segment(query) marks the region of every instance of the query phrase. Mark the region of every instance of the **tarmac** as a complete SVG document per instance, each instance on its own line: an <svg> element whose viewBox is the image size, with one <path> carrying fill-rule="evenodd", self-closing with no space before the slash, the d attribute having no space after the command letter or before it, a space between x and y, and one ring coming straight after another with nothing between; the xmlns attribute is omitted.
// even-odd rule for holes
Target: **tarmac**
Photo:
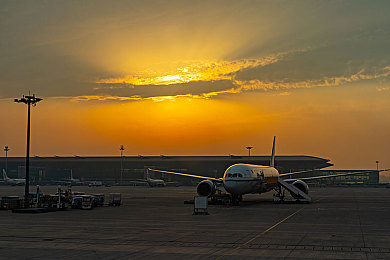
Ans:
<svg viewBox="0 0 390 260"><path fill-rule="evenodd" d="M191 259L390 259L390 189L382 188L332 187L312 188L310 192L314 202L307 204L273 204L272 193L257 195L246 195L240 206L208 205L209 215L193 215L193 205L183 203L195 197L195 187L165 187L159 188L114 186L112 187L73 187L73 190L107 194L114 192L122 193L123 206L117 207L102 207L91 210L71 209L64 211L35 214L19 214L4 210L0 210L0 259ZM23 195L23 187L0 186L0 195ZM41 191L45 193L54 193L57 187L42 186Z"/></svg>

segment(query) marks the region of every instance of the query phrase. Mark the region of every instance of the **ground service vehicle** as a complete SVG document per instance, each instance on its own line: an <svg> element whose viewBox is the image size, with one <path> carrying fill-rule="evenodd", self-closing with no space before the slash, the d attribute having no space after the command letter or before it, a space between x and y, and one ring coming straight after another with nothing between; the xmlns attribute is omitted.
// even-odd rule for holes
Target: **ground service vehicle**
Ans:
<svg viewBox="0 0 390 260"><path fill-rule="evenodd" d="M73 191L72 194L74 196L86 195L85 192L83 192Z"/></svg>
<svg viewBox="0 0 390 260"><path fill-rule="evenodd" d="M93 194L93 206L95 207L100 206L104 206L105 197L104 194Z"/></svg>
<svg viewBox="0 0 390 260"><path fill-rule="evenodd" d="M109 196L109 206L120 206L121 204L121 193L110 193Z"/></svg>
<svg viewBox="0 0 390 260"><path fill-rule="evenodd" d="M80 196L76 196L72 197L71 203L71 207L74 209L81 209L83 198Z"/></svg>
<svg viewBox="0 0 390 260"><path fill-rule="evenodd" d="M81 209L92 209L93 207L93 196L89 195L81 195L80 197L82 198L82 202Z"/></svg>

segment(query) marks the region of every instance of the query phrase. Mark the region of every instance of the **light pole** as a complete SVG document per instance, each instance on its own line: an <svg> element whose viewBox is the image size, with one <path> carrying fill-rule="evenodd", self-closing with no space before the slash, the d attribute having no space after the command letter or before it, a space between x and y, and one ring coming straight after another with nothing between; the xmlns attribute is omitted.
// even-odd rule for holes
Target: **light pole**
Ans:
<svg viewBox="0 0 390 260"><path fill-rule="evenodd" d="M120 146L121 158L121 173L120 178L121 176L120 183L121 184L123 184L123 153L125 149L123 145Z"/></svg>
<svg viewBox="0 0 390 260"><path fill-rule="evenodd" d="M28 95L29 96L24 96L20 99L14 99L15 102L20 103L24 103L28 105L28 112L27 133L27 140L26 157L26 161L25 188L25 208L29 207L28 194L29 196L29 162L30 142L30 109L31 105L36 107L36 103L42 100L41 98L37 98L34 94L32 96Z"/></svg>
<svg viewBox="0 0 390 260"><path fill-rule="evenodd" d="M379 161L376 161L377 169L378 172L379 170Z"/></svg>
<svg viewBox="0 0 390 260"><path fill-rule="evenodd" d="M4 150L6 155L6 164L5 162L6 166L6 172L8 175L8 166L7 162L8 158L7 160L9 148L8 146L5 146Z"/></svg>
<svg viewBox="0 0 390 260"><path fill-rule="evenodd" d="M245 148L249 150L248 151L249 155L248 156L250 161L250 155L251 149L254 147L249 146Z"/></svg>

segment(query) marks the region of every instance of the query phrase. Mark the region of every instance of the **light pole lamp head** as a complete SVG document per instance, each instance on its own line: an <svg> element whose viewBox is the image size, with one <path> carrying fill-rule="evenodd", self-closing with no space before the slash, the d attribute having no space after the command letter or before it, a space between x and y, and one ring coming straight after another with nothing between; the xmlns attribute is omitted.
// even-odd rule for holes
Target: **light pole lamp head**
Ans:
<svg viewBox="0 0 390 260"><path fill-rule="evenodd" d="M4 151L8 152L9 151L9 147L7 146L5 146Z"/></svg>
<svg viewBox="0 0 390 260"><path fill-rule="evenodd" d="M253 148L254 147L249 146L245 148L249 150Z"/></svg>
<svg viewBox="0 0 390 260"><path fill-rule="evenodd" d="M35 97L35 94L31 95L33 96L28 95L30 96L24 96L20 99L14 99L14 102L20 103L31 104L34 106L36 105L36 103L44 99Z"/></svg>
<svg viewBox="0 0 390 260"><path fill-rule="evenodd" d="M121 144L120 149L121 151L125 150L124 146L122 145Z"/></svg>
<svg viewBox="0 0 390 260"><path fill-rule="evenodd" d="M23 103L27 103L26 99L25 99L23 95L23 98L19 99L14 99L14 102L20 103L23 102Z"/></svg>

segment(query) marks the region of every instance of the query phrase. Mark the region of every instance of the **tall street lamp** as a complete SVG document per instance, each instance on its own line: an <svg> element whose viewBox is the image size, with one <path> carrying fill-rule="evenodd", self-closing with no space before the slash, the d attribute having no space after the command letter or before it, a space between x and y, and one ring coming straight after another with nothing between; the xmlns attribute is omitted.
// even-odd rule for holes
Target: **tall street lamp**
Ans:
<svg viewBox="0 0 390 260"><path fill-rule="evenodd" d="M378 172L379 170L379 161L376 161L377 169Z"/></svg>
<svg viewBox="0 0 390 260"><path fill-rule="evenodd" d="M6 145L4 149L6 157L6 163L5 161L6 167L5 166L6 170L7 175L8 173L8 166L7 162L8 158L7 160L8 155L9 147L7 146Z"/></svg>
<svg viewBox="0 0 390 260"><path fill-rule="evenodd" d="M121 173L120 177L121 175L120 183L123 184L123 153L125 149L123 145L120 146L121 158Z"/></svg>
<svg viewBox="0 0 390 260"><path fill-rule="evenodd" d="M24 96L20 99L14 99L15 102L20 103L24 103L28 105L28 111L27 132L27 140L26 157L26 161L25 188L25 208L29 207L28 194L29 196L29 162L30 142L30 109L31 105L36 107L36 103L37 103L43 99L39 98L37 98L34 94L32 95Z"/></svg>
<svg viewBox="0 0 390 260"><path fill-rule="evenodd" d="M251 154L250 156L251 149L254 147L249 146L245 148L249 150L248 151L249 155L248 154L249 159L250 161L250 158Z"/></svg>

